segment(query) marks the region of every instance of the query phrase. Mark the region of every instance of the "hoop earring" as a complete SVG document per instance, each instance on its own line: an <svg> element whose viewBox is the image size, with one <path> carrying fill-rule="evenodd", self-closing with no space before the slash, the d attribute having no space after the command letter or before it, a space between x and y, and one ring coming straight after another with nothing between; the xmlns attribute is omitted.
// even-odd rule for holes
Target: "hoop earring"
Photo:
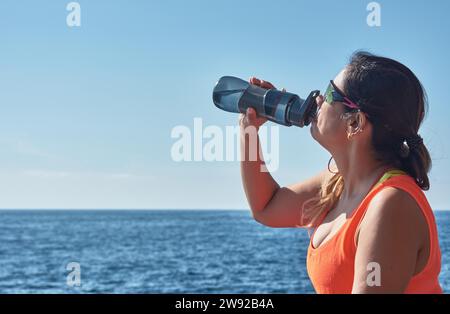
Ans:
<svg viewBox="0 0 450 314"><path fill-rule="evenodd" d="M328 171L333 174L338 174L339 172L340 171L336 172L332 172L330 169L330 163L333 158L333 156L331 156L328 163Z"/></svg>

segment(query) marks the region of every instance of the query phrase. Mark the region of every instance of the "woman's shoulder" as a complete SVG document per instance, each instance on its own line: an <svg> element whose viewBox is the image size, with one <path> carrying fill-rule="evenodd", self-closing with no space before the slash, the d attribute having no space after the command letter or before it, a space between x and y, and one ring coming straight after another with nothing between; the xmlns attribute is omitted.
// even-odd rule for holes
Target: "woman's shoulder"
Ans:
<svg viewBox="0 0 450 314"><path fill-rule="evenodd" d="M370 229L378 233L396 235L394 234L410 234L410 240L416 242L418 247L426 241L428 228L427 227L427 221L423 209L414 196L409 191L397 186L386 185L381 188L373 197L367 207L363 220L361 221L359 233L363 232L364 229ZM397 180L410 180L406 178L397 178Z"/></svg>

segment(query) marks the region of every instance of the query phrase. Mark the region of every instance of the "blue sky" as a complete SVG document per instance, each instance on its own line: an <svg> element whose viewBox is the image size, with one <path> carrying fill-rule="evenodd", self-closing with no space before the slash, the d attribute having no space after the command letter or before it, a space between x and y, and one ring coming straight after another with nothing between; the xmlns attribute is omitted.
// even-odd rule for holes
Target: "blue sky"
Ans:
<svg viewBox="0 0 450 314"><path fill-rule="evenodd" d="M237 124L237 116L215 109L211 99L211 90L220 76L231 75L247 78L255 75L302 96L314 89L323 89L345 64L353 51L362 49L399 60L411 68L423 83L429 95L430 111L420 131L432 155L431 190L425 193L434 209L450 209L449 123L448 84L450 39L450 2L443 1L377 1L381 6L381 27L369 27L366 22L368 1L357 0L339 1L201 1L78 1L81 6L81 27L69 28L66 23L68 1L50 0L43 1L1 0L0 5L0 195L0 208L248 208L242 188L238 162L173 162L170 151L175 141L169 134L176 125L192 127L194 117L202 117L204 125L228 126ZM330 155L310 137L309 129L280 127L280 166L273 176L282 185L304 180L324 168Z"/></svg>

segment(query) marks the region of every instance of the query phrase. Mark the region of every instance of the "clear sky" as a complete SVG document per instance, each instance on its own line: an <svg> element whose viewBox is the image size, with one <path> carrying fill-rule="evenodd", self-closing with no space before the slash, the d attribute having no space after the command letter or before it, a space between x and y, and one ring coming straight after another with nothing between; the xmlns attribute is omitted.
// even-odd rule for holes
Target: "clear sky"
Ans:
<svg viewBox="0 0 450 314"><path fill-rule="evenodd" d="M449 161L450 113L448 75L450 68L450 1L377 1L381 6L381 27L369 27L366 21L368 0L265 1L233 1L189 0L134 1L116 0L78 1L81 7L81 26L69 28L66 22L68 1L54 0L37 1L1 0L0 6L0 208L248 208L242 187L238 162L174 162L171 157L171 148L176 140L170 136L174 126L184 125L192 129L195 117L203 118L203 124L223 127L237 124L237 116L214 108L210 94L215 83L223 74L246 78L255 75L302 96L314 89L323 89L345 64L353 51L362 49L399 60L411 68L423 83L429 95L430 111L420 131L432 155L431 190L426 195L434 209L450 209L450 165ZM324 168L330 155L310 137L309 128L280 127L280 164L273 176L282 185L304 180Z"/></svg>

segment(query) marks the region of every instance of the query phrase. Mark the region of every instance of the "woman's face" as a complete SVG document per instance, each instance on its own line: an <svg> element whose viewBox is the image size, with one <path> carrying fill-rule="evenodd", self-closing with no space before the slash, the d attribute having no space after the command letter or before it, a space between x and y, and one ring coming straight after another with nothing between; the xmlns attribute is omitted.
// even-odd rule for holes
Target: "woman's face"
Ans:
<svg viewBox="0 0 450 314"><path fill-rule="evenodd" d="M316 98L318 109L317 119L311 123L310 131L313 138L321 144L324 148L329 149L334 147L338 147L342 148L348 142L347 137L347 128L348 122L340 116L345 112L344 105L340 102L327 103L322 95L321 95ZM334 78L335 85L341 90L343 90L343 84L345 76L345 68Z"/></svg>

